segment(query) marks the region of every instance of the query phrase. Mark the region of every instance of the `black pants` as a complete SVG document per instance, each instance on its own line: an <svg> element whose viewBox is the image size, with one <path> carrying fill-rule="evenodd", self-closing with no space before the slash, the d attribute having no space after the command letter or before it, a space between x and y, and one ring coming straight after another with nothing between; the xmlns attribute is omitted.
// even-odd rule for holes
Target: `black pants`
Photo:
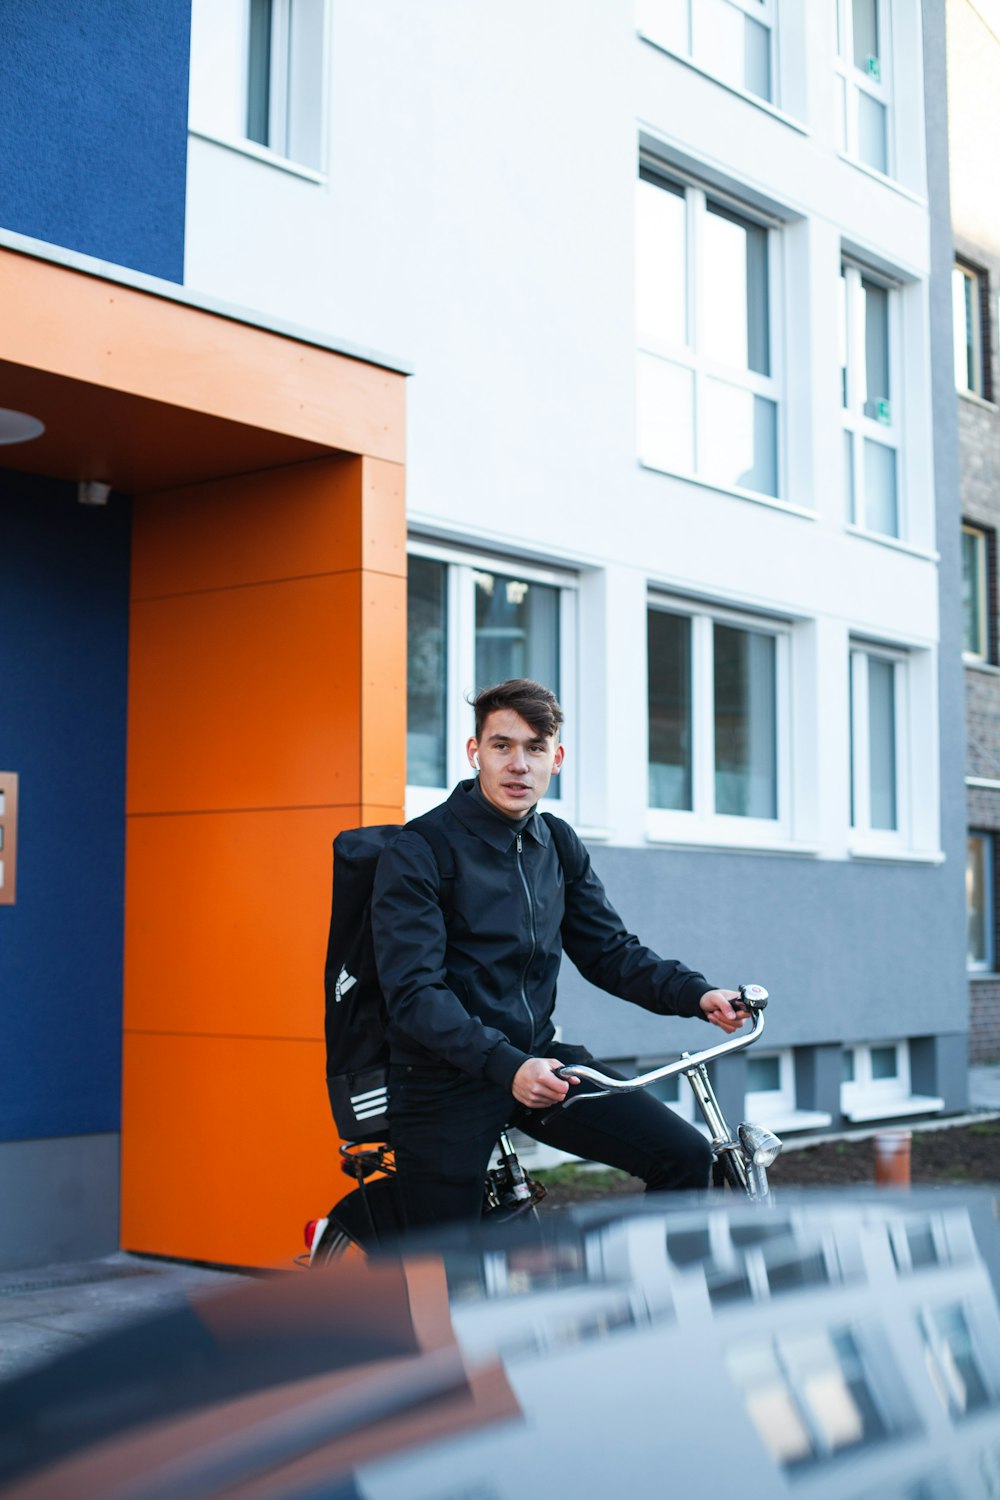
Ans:
<svg viewBox="0 0 1000 1500"><path fill-rule="evenodd" d="M576 1156L613 1166L645 1181L647 1191L703 1189L709 1185L712 1152L705 1137L644 1090L584 1100L569 1108L529 1110L517 1103L509 1091L446 1066L395 1065L390 1070L390 1118L402 1207L407 1228L478 1218L482 1209L484 1179L501 1129L508 1123L538 1140ZM555 1043L548 1051L568 1064L595 1061L584 1048ZM599 1070L619 1076L604 1063Z"/></svg>

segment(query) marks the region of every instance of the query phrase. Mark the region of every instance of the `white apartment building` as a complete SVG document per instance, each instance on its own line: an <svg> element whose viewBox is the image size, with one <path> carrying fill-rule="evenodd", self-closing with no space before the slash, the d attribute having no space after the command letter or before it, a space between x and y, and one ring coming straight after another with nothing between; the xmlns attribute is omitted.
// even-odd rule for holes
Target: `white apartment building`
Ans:
<svg viewBox="0 0 1000 1500"><path fill-rule="evenodd" d="M464 773L469 691L508 675L533 675L556 687L567 713L567 759L554 808L575 824L629 927L724 984L758 980L773 992L766 1053L730 1060L716 1080L724 1102L786 1128L955 1110L965 1102L962 738L943 17L912 0L521 0L193 0L184 288L339 343L381 350L408 369L408 813L435 804ZM664 1023L594 992L567 967L560 1011L564 1033L611 1059L655 1058L698 1042L696 1023Z"/></svg>

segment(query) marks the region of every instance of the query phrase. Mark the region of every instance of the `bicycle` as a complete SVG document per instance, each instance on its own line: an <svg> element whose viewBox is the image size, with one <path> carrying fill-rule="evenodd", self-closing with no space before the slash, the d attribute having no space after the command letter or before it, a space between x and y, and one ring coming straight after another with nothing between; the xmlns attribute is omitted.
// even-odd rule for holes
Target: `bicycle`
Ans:
<svg viewBox="0 0 1000 1500"><path fill-rule="evenodd" d="M680 1074L686 1077L708 1129L713 1159L712 1186L734 1189L760 1205L770 1198L767 1171L782 1150L782 1141L763 1126L744 1121L733 1136L719 1104L708 1071L709 1062L755 1044L763 1033L768 994L762 986L740 984L738 1005L753 1018L749 1033L735 1033L716 1045L693 1054L684 1052L676 1061L630 1079L613 1078L588 1065L574 1064L558 1070L561 1077L578 1079L594 1086L591 1090L570 1095L558 1108L571 1108L579 1099L632 1091ZM393 1150L389 1142L352 1142L340 1146L341 1169L359 1185L331 1208L327 1216L306 1225L307 1255L298 1257L298 1263L314 1267L327 1264L354 1249L367 1253L392 1241L403 1232L397 1204ZM483 1220L496 1225L534 1212L547 1190L525 1171L505 1129L499 1136L499 1158L484 1182Z"/></svg>

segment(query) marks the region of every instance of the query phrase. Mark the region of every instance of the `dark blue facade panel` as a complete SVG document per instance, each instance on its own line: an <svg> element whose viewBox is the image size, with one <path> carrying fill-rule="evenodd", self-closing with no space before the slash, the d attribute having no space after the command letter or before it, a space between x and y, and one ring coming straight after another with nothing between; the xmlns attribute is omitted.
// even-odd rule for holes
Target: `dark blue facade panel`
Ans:
<svg viewBox="0 0 1000 1500"><path fill-rule="evenodd" d="M105 508L80 506L73 485L0 471L0 770L19 774L17 901L0 908L0 1141L117 1131L120 1124L126 729L130 502L114 494Z"/></svg>
<svg viewBox="0 0 1000 1500"><path fill-rule="evenodd" d="M176 282L183 280L190 16L190 0L4 0L0 10L0 225L22 234Z"/></svg>

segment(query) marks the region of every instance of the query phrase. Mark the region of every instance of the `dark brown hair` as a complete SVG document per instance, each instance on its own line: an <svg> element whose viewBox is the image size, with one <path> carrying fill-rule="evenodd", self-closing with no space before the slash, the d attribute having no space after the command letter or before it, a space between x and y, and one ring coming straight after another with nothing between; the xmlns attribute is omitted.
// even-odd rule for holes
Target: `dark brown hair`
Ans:
<svg viewBox="0 0 1000 1500"><path fill-rule="evenodd" d="M511 710L525 720L536 733L545 738L553 735L557 737L564 717L557 699L551 691L537 682L529 679L511 679L497 685L481 690L471 701L475 714L475 734L477 740L481 738L486 721L490 714L499 710Z"/></svg>

